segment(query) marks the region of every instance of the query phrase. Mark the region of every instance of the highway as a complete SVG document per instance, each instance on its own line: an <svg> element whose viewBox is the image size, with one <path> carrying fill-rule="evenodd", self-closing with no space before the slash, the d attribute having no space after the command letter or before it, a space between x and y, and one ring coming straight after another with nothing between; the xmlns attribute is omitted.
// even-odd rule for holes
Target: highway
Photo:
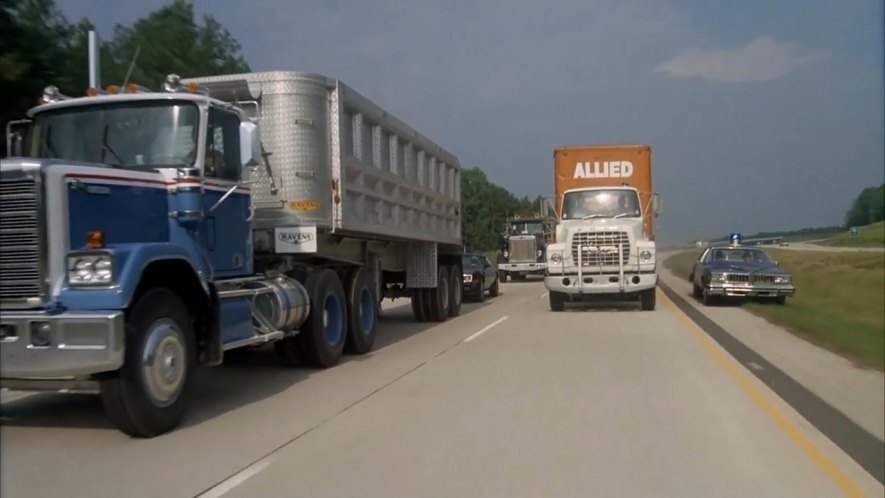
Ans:
<svg viewBox="0 0 885 498"><path fill-rule="evenodd" d="M406 300L387 305L375 352L327 370L287 369L276 364L272 350L258 350L223 367L199 372L196 395L183 428L153 440L131 440L108 425L97 399L84 395L39 394L17 399L10 395L2 407L0 494L4 497L303 497L570 496L787 497L883 496L883 486L729 355L659 291L657 311L642 313L630 305L579 306L562 313L549 312L544 285L539 280L502 284L503 295L480 304L465 303L462 316L441 324L415 324Z"/></svg>

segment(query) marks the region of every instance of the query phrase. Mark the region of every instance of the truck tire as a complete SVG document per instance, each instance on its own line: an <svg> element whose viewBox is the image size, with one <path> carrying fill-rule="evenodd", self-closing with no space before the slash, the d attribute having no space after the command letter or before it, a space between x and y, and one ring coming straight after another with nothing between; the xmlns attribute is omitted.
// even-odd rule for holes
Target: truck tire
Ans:
<svg viewBox="0 0 885 498"><path fill-rule="evenodd" d="M413 289L412 294L410 299L411 301L412 312L416 322L425 322L424 305L424 296L423 289Z"/></svg>
<svg viewBox="0 0 885 498"><path fill-rule="evenodd" d="M449 316L451 279L452 272L445 266L439 266L437 276L437 287L426 290L428 297L429 319L438 322L443 322L447 320Z"/></svg>
<svg viewBox="0 0 885 498"><path fill-rule="evenodd" d="M451 293L449 301L449 308L448 315L451 317L455 317L459 316L463 300L463 273L458 264L450 266L451 282Z"/></svg>
<svg viewBox="0 0 885 498"><path fill-rule="evenodd" d="M641 310L646 311L653 311L656 306L656 288L652 288L641 292L640 297L640 302Z"/></svg>
<svg viewBox="0 0 885 498"><path fill-rule="evenodd" d="M548 295L549 300L549 304L551 311L560 312L564 310L566 298L565 294L560 292L550 291Z"/></svg>
<svg viewBox="0 0 885 498"><path fill-rule="evenodd" d="M318 272L311 273L306 280L306 287L310 300L311 308L310 313L301 331L296 337L306 358L312 365L322 368L332 367L338 363L343 352L347 333L347 307L343 288L338 276L334 271L328 269Z"/></svg>
<svg viewBox="0 0 885 498"><path fill-rule="evenodd" d="M133 437L148 438L158 436L171 430L179 424L185 412L196 360L196 351L191 316L184 302L173 292L164 288L156 288L142 295L127 314L125 359L122 367L116 374L101 381L101 397L106 413L113 424L123 432Z"/></svg>
<svg viewBox="0 0 885 498"><path fill-rule="evenodd" d="M347 309L349 320L345 350L350 353L357 354L365 354L372 350L376 334L377 324L377 316L375 292L368 271L363 267L358 267L348 272L346 285Z"/></svg>

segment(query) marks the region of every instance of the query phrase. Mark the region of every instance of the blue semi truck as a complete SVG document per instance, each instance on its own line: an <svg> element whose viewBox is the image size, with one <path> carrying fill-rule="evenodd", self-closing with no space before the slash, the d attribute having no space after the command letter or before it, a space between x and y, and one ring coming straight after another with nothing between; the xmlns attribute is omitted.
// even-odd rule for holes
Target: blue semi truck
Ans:
<svg viewBox="0 0 885 498"><path fill-rule="evenodd" d="M11 155L0 162L0 379L6 389L99 392L108 416L121 431L136 437L152 437L174 429L185 414L195 367L220 365L228 351L271 343L286 365L334 366L345 351L361 355L372 350L382 298L410 297L417 321L442 321L459 314L461 302L460 166L456 157L336 79L314 74L281 71L218 76L185 80L171 74L158 92L136 85L90 88L83 97L66 97L50 86L26 120L6 127Z"/></svg>

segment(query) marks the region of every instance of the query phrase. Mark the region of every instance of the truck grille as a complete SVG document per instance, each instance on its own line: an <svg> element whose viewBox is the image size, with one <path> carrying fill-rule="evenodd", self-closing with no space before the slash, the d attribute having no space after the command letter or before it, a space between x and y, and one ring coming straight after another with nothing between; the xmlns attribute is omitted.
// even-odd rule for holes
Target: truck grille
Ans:
<svg viewBox="0 0 885 498"><path fill-rule="evenodd" d="M750 282L750 275L746 274L727 274L726 278L728 282Z"/></svg>
<svg viewBox="0 0 885 498"><path fill-rule="evenodd" d="M17 179L13 180L0 180L0 302L40 299L42 287L40 263L40 234L38 216L38 187L35 179Z"/></svg>
<svg viewBox="0 0 885 498"><path fill-rule="evenodd" d="M614 231L601 231L599 232L579 232L572 235L571 250L573 260L577 265L579 248L581 248L581 260L582 266L618 266L618 246L622 246L622 264L629 264L630 250L630 241L626 232Z"/></svg>
<svg viewBox="0 0 885 498"><path fill-rule="evenodd" d="M537 259L536 252L537 250L535 237L510 237L509 242L509 262L535 262Z"/></svg>

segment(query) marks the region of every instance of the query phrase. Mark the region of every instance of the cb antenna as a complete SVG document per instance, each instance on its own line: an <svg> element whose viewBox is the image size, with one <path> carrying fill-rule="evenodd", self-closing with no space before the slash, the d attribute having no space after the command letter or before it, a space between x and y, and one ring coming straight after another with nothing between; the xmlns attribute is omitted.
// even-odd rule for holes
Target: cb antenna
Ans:
<svg viewBox="0 0 885 498"><path fill-rule="evenodd" d="M131 74L134 69L138 56L140 52L140 45L138 45L132 60L126 73L124 81L121 88L125 88L129 81Z"/></svg>

